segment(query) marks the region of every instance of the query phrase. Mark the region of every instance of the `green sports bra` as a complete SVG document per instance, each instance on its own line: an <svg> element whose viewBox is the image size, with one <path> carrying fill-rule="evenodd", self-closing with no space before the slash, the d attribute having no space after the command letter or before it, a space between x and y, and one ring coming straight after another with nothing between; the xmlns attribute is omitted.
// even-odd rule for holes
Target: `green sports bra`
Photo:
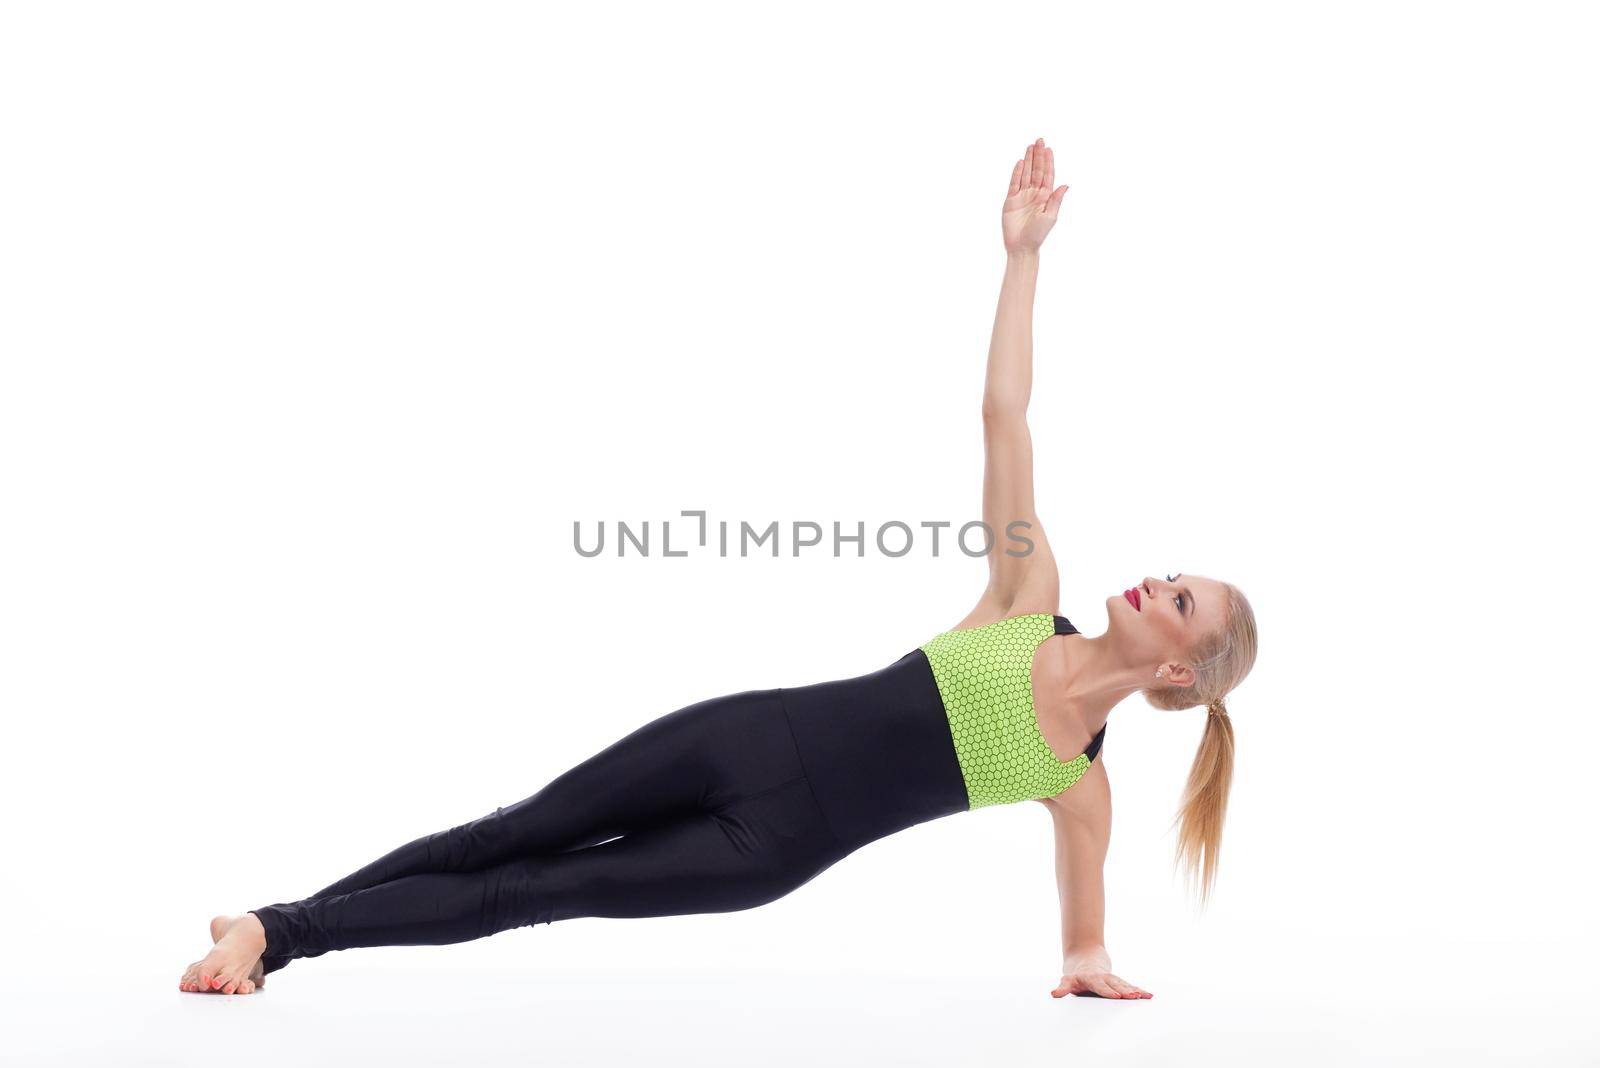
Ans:
<svg viewBox="0 0 1600 1068"><path fill-rule="evenodd" d="M1044 739L1036 718L1031 673L1036 647L1053 634L1075 634L1079 631L1064 617L1044 612L1007 618L979 627L944 632L919 646L929 660L946 713L971 808L1054 796L1078 783L1097 755L1105 734L1103 726L1086 751L1070 761L1059 761Z"/></svg>

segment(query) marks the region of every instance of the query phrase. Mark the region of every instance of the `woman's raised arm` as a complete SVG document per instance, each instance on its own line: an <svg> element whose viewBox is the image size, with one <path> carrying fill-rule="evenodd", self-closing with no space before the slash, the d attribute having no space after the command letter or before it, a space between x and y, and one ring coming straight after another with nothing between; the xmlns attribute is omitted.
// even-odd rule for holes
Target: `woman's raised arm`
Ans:
<svg viewBox="0 0 1600 1068"><path fill-rule="evenodd" d="M1035 611L1056 611L1060 588L1055 563L1035 510L1031 435L1025 418L1032 387L1032 319L1041 244L1055 223L1066 186L1053 190L1053 155L1040 138L1015 165L1001 219L1007 260L988 355L982 410L985 451L982 513L995 541L989 559L989 584L969 622Z"/></svg>

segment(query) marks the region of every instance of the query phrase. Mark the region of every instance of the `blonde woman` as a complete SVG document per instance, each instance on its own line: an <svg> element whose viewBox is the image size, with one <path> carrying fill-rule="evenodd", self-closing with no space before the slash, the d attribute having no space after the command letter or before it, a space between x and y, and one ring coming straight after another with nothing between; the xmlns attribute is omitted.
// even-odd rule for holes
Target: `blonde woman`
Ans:
<svg viewBox="0 0 1600 1068"><path fill-rule="evenodd" d="M710 698L654 719L520 801L465 824L419 837L310 897L212 920L213 947L179 979L185 992L251 993L288 961L354 947L457 943L524 926L583 916L639 917L743 910L783 897L862 846L925 821L993 804L1036 801L1051 811L1061 911L1062 976L1052 992L1138 1000L1152 995L1114 973L1104 942L1103 865L1110 833L1110 786L1101 753L1108 715L1126 697L1138 693L1158 709L1204 709L1203 733L1179 811L1178 857L1206 897L1214 881L1233 760L1233 732L1224 700L1250 669L1257 651L1253 614L1242 593L1227 583L1189 573L1145 578L1108 598L1109 625L1102 635L1086 637L1059 613L1058 569L1035 512L1030 432L1025 417L1031 390L1031 316L1041 245L1055 223L1066 187L1054 188L1053 154L1040 138L1015 164L1001 216L1006 265L988 360L982 411L986 458L982 495L985 522L1007 545L988 554L988 585L965 618L883 669L857 678Z"/></svg>

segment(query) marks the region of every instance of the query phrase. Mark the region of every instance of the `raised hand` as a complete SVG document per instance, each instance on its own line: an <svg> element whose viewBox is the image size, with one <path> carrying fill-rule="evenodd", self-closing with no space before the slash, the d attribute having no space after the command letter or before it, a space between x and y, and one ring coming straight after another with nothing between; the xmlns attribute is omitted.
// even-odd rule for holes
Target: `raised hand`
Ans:
<svg viewBox="0 0 1600 1068"><path fill-rule="evenodd" d="M1044 144L1042 137L1027 147L1023 158L1017 161L1014 167L1007 196L1002 209L1002 233L1007 253L1036 251L1055 223L1067 186L1052 189L1054 178L1053 151Z"/></svg>

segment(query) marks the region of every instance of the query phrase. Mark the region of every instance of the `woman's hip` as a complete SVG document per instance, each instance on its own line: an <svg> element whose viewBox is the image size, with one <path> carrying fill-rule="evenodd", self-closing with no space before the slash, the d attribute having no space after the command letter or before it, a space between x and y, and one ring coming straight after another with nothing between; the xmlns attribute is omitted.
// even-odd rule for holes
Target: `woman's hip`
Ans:
<svg viewBox="0 0 1600 1068"><path fill-rule="evenodd" d="M847 851L928 820L967 810L969 799L940 695L927 656L916 648L888 667L859 677L779 690L799 757L822 813Z"/></svg>

